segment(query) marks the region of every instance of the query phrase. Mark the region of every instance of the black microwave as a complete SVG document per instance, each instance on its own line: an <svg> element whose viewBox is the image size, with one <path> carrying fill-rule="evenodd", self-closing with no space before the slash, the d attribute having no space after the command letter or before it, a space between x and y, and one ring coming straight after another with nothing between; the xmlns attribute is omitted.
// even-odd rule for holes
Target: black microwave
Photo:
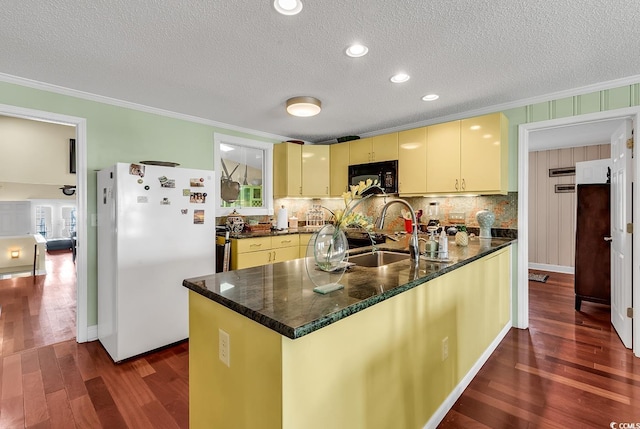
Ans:
<svg viewBox="0 0 640 429"><path fill-rule="evenodd" d="M386 194L398 194L398 178L397 174L398 160L381 162L353 165L349 165L348 176L350 185L357 185L362 181L366 181L368 179L377 180L379 185ZM372 190L372 193L381 193L378 191Z"/></svg>

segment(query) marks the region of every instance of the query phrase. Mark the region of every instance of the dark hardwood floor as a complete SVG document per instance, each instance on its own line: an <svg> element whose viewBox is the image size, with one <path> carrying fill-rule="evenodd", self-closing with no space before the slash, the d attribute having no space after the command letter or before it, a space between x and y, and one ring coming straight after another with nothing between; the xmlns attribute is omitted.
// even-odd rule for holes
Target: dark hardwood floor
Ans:
<svg viewBox="0 0 640 429"><path fill-rule="evenodd" d="M640 422L640 361L624 348L610 325L608 306L585 302L580 313L573 309L573 276L549 273L548 283L530 282L530 329L511 331L440 424L442 428L606 428L613 422ZM188 428L188 343L184 342L147 355L114 365L98 342L78 344L73 340L3 354L0 366L0 428Z"/></svg>
<svg viewBox="0 0 640 429"><path fill-rule="evenodd" d="M19 351L56 343L75 338L76 332L76 275L71 250L46 252L46 275L33 276L27 275L0 280L0 356L6 356Z"/></svg>
<svg viewBox="0 0 640 429"><path fill-rule="evenodd" d="M546 273L550 276L546 283L529 282L530 296L530 328L526 330L512 329L441 423L440 428L606 428L613 422L628 422L640 424L640 360L624 347L610 324L609 306L584 302L580 313L574 310L573 275Z"/></svg>

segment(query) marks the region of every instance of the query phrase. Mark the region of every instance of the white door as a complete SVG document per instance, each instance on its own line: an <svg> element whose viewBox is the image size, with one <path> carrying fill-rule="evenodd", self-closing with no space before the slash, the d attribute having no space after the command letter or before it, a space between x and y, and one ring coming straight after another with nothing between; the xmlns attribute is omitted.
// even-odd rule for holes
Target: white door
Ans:
<svg viewBox="0 0 640 429"><path fill-rule="evenodd" d="M632 237L627 231L627 224L631 224L632 197L631 180L632 164L631 149L627 149L627 140L632 137L632 123L631 119L626 119L616 130L611 137L611 155L612 161L611 184L611 321L626 348L632 348L632 319L627 316L627 309L632 307L632 259L631 255Z"/></svg>

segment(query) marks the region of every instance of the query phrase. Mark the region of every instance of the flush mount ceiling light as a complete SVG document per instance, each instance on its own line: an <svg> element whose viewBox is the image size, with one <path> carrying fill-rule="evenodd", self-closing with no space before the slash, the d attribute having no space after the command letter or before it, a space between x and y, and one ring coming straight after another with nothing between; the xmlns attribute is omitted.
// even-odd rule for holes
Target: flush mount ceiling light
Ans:
<svg viewBox="0 0 640 429"><path fill-rule="evenodd" d="M407 82L410 78L411 77L407 74L403 73L398 73L390 78L390 81L394 83L402 83Z"/></svg>
<svg viewBox="0 0 640 429"><path fill-rule="evenodd" d="M307 96L301 96L299 97L294 97L287 100L286 105L286 109L288 113L294 116L303 117L308 117L317 115L321 110L321 101L313 97Z"/></svg>
<svg viewBox="0 0 640 429"><path fill-rule="evenodd" d="M303 6L301 0L274 0L274 8L280 13L284 15L296 15L301 11Z"/></svg>
<svg viewBox="0 0 640 429"><path fill-rule="evenodd" d="M422 97L423 102L424 101L433 101L438 99L439 97L439 95L435 94L429 94Z"/></svg>
<svg viewBox="0 0 640 429"><path fill-rule="evenodd" d="M346 54L351 57L361 57L367 54L369 49L365 46L360 44L354 44L352 45L346 49Z"/></svg>

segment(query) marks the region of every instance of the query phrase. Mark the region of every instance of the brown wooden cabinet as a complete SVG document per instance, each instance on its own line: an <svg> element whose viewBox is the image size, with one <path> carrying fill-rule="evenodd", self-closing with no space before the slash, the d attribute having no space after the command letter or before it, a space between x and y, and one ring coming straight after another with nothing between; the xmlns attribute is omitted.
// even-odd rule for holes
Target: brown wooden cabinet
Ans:
<svg viewBox="0 0 640 429"><path fill-rule="evenodd" d="M575 274L575 310L580 311L582 301L590 301L610 305L610 279L611 275L610 242L604 239L611 236L610 229L610 184L577 184L577 191Z"/></svg>

